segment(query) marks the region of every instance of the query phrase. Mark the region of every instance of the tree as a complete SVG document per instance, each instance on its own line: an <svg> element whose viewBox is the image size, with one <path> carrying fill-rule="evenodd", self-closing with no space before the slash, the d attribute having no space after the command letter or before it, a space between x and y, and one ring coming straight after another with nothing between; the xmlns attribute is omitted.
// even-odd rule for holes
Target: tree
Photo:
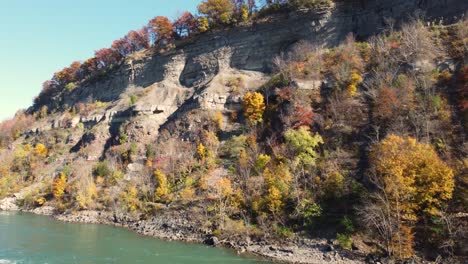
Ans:
<svg viewBox="0 0 468 264"><path fill-rule="evenodd" d="M452 198L452 194L454 187L453 171L439 158L431 145L427 144L419 143L413 138L404 138L394 135L389 135L381 142L372 148L370 159L377 176L383 185L385 190L396 204L400 200L405 201L399 206L404 220L415 220L418 214L422 213L428 216L435 216L439 215L444 203Z"/></svg>
<svg viewBox="0 0 468 264"><path fill-rule="evenodd" d="M209 22L208 18L204 17L200 17L198 20L197 25L198 23L198 31L203 33L204 32L208 31L209 29Z"/></svg>
<svg viewBox="0 0 468 264"><path fill-rule="evenodd" d="M154 171L154 175L156 182L157 186L155 190L155 195L156 199L162 201L166 201L168 200L168 196L170 192L168 184L166 175L159 170L155 170L157 171Z"/></svg>
<svg viewBox="0 0 468 264"><path fill-rule="evenodd" d="M206 150L205 146L201 143L197 146L197 152L199 159L203 161L205 159L206 155Z"/></svg>
<svg viewBox="0 0 468 264"><path fill-rule="evenodd" d="M66 184L67 180L65 174L62 172L54 181L52 187L52 191L53 195L56 199L60 199L64 195L66 187Z"/></svg>
<svg viewBox="0 0 468 264"><path fill-rule="evenodd" d="M163 16L157 16L149 21L148 26L149 31L152 42L156 45L162 44L163 45L167 44L167 42L171 39L172 39L174 33L174 29L173 25L169 19L167 17Z"/></svg>
<svg viewBox="0 0 468 264"><path fill-rule="evenodd" d="M394 89L385 87L378 91L374 106L374 114L376 118L386 119L390 118L398 112L402 108L401 102L396 93Z"/></svg>
<svg viewBox="0 0 468 264"><path fill-rule="evenodd" d="M173 25L176 35L180 38L188 37L189 36L194 32L197 30L197 22L196 18L192 15L192 13L185 11L177 18Z"/></svg>
<svg viewBox="0 0 468 264"><path fill-rule="evenodd" d="M274 167L272 171L268 168L264 169L263 176L265 184L265 192L264 196L266 209L272 213L276 216L280 214L283 208L285 201L289 196L292 177L287 166L282 163Z"/></svg>
<svg viewBox="0 0 468 264"><path fill-rule="evenodd" d="M40 143L39 143L35 146L34 151L34 153L36 156L44 158L47 157L48 153L48 149L47 148L44 144Z"/></svg>
<svg viewBox="0 0 468 264"><path fill-rule="evenodd" d="M319 145L324 143L322 137L318 134L312 135L312 134L307 127L300 127L298 130L290 129L287 130L284 135L288 147L292 150L295 157L294 161L295 165L314 166L318 155L316 149Z"/></svg>
<svg viewBox="0 0 468 264"><path fill-rule="evenodd" d="M358 71L353 71L351 74L351 75L347 89L348 90L348 94L353 97L354 96L356 95L357 91L357 85L363 81L363 78L356 72Z"/></svg>
<svg viewBox="0 0 468 264"><path fill-rule="evenodd" d="M123 58L132 53L133 51L131 48L131 47L125 38L120 38L122 39L115 40L112 44L112 46L111 46L114 51L118 52L119 56Z"/></svg>
<svg viewBox="0 0 468 264"><path fill-rule="evenodd" d="M401 258L407 257L412 254L412 245L413 235L411 229L415 222L421 219L439 217L447 201L451 199L454 187L453 171L440 159L431 145L417 142L413 137L404 138L394 135L389 135L382 142L378 143L371 148L370 158L371 170L374 175L373 180L381 192L377 196L375 208L387 213L373 213L379 221L384 221L389 224L382 226L380 222L374 221L374 227L385 231L378 231L388 242L388 249ZM366 209L371 213L379 211Z"/></svg>
<svg viewBox="0 0 468 264"><path fill-rule="evenodd" d="M85 78L96 74L98 70L98 60L95 57L85 60L81 66L81 71L83 75Z"/></svg>
<svg viewBox="0 0 468 264"><path fill-rule="evenodd" d="M99 50L95 51L95 56L97 63L98 70L99 69L106 68L116 64L119 63L122 57L121 53L116 49L110 48L104 48ZM114 47L120 47L120 42Z"/></svg>
<svg viewBox="0 0 468 264"><path fill-rule="evenodd" d="M149 48L149 37L148 32L146 28L139 29L141 30L135 31L133 30L129 32L128 33L125 37L125 39L132 52L138 51L144 49Z"/></svg>
<svg viewBox="0 0 468 264"><path fill-rule="evenodd" d="M263 95L257 92L251 93L249 92L244 96L242 105L243 107L244 112L244 116L248 119L250 123L254 125L258 123L263 121L262 117L266 107L264 102L264 98Z"/></svg>
<svg viewBox="0 0 468 264"><path fill-rule="evenodd" d="M304 126L308 127L312 125L313 123L314 113L311 107L296 106L293 115L293 123L292 125L294 129Z"/></svg>
<svg viewBox="0 0 468 264"><path fill-rule="evenodd" d="M61 85L63 85L80 80L80 73L81 63L77 61L75 61L68 67L66 67L60 71L55 73L52 79Z"/></svg>
<svg viewBox="0 0 468 264"><path fill-rule="evenodd" d="M221 24L225 25L231 23L235 7L234 3L230 0L206 0L199 4L198 9L199 13L205 15L210 21L216 25Z"/></svg>

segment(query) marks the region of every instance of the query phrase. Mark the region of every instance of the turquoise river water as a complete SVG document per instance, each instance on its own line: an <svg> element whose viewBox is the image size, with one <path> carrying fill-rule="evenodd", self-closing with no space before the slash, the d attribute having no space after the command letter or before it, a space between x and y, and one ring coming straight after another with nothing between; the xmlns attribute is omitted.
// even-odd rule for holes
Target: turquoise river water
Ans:
<svg viewBox="0 0 468 264"><path fill-rule="evenodd" d="M66 223L54 220L49 217L30 214L4 212L0 212L0 264L74 264L100 264L105 263L128 264L138 263L171 264L199 264L203 263L240 264L266 263L236 255L232 250L213 248L201 245L164 241L139 235L128 230L104 225Z"/></svg>

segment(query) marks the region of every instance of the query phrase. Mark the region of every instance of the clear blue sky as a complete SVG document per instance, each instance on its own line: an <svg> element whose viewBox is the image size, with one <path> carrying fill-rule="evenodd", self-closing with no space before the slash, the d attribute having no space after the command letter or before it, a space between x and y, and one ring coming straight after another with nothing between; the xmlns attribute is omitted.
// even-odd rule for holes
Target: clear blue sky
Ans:
<svg viewBox="0 0 468 264"><path fill-rule="evenodd" d="M0 121L13 116L17 109L30 107L33 99L40 91L42 82L50 78L52 74L76 60L84 60L93 56L94 51L101 48L110 46L112 41L125 35L129 30L138 29L150 19L158 15L164 15L172 18L176 17L177 12L186 10L194 12L200 0L35 0L0 0Z"/></svg>

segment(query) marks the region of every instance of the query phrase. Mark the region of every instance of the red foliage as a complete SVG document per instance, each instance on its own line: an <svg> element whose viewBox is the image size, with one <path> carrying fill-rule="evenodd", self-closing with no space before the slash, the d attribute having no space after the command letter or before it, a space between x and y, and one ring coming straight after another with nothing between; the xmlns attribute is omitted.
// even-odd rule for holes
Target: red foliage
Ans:
<svg viewBox="0 0 468 264"><path fill-rule="evenodd" d="M147 32L146 28L143 28L137 31L130 31L125 37L125 39L130 50L133 52L148 48L149 46L149 41Z"/></svg>
<svg viewBox="0 0 468 264"><path fill-rule="evenodd" d="M182 38L183 37L187 37L189 36L196 30L197 26L197 21L193 15L189 12L186 11L181 14L176 20L173 25L176 33L178 37Z"/></svg>
<svg viewBox="0 0 468 264"><path fill-rule="evenodd" d="M132 53L132 51L130 46L127 42L125 38L120 39L116 40L115 40L112 45L112 49L119 53L121 57L124 57L131 53Z"/></svg>
<svg viewBox="0 0 468 264"><path fill-rule="evenodd" d="M311 126L313 123L314 114L312 109L310 107L296 106L293 115L293 128L296 129L302 126Z"/></svg>
<svg viewBox="0 0 468 264"><path fill-rule="evenodd" d="M154 44L162 43L166 42L172 38L173 37L174 29L173 25L167 17L161 16L157 16L149 21L148 26L150 34Z"/></svg>
<svg viewBox="0 0 468 264"><path fill-rule="evenodd" d="M120 61L122 57L120 52L116 50L109 48L104 48L97 51L95 51L95 56L97 64L98 69L100 69L104 67L108 67L116 64ZM120 43L116 45L120 45Z"/></svg>
<svg viewBox="0 0 468 264"><path fill-rule="evenodd" d="M292 99L293 95L293 89L290 87L286 87L282 89L278 92L279 97L284 101L288 101Z"/></svg>
<svg viewBox="0 0 468 264"><path fill-rule="evenodd" d="M89 58L91 59L87 59L81 66L81 72L84 78L85 77L90 76L95 74L97 72L98 68L98 62L96 58Z"/></svg>
<svg viewBox="0 0 468 264"><path fill-rule="evenodd" d="M390 118L394 113L394 112L398 111L401 106L401 102L398 97L394 89L388 88L382 88L379 92L379 93L376 99L374 111L374 115L379 118Z"/></svg>
<svg viewBox="0 0 468 264"><path fill-rule="evenodd" d="M55 73L53 79L62 85L64 84L78 81L80 78L80 74L81 62L75 61L68 67L66 67L60 71Z"/></svg>

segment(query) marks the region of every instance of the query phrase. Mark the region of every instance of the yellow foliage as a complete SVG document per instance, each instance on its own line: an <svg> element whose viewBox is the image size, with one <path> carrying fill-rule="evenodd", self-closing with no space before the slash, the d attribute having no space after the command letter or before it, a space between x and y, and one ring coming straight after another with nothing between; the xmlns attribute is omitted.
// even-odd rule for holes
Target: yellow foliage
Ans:
<svg viewBox="0 0 468 264"><path fill-rule="evenodd" d="M283 204L282 199L283 198L281 192L274 186L270 186L267 191L266 199L268 208L272 213L276 213L280 212L281 208Z"/></svg>
<svg viewBox="0 0 468 264"><path fill-rule="evenodd" d="M47 200L43 197L40 197L35 200L35 201L37 205L42 206L46 201Z"/></svg>
<svg viewBox="0 0 468 264"><path fill-rule="evenodd" d="M195 189L192 187L186 187L180 191L180 196L182 200L187 201L192 201L195 195Z"/></svg>
<svg viewBox="0 0 468 264"><path fill-rule="evenodd" d="M205 146L201 143L200 143L197 148L197 153L200 159L200 160L204 160L206 156L206 150Z"/></svg>
<svg viewBox="0 0 468 264"><path fill-rule="evenodd" d="M39 143L35 146L34 150L34 154L37 156L42 157L44 158L47 157L48 153L48 149L47 148L44 144Z"/></svg>
<svg viewBox="0 0 468 264"><path fill-rule="evenodd" d="M414 235L412 232L412 228L407 226L402 225L399 228L395 233L391 239L390 244L390 249L394 256L396 256L400 259L405 259L410 257L414 255L413 242L414 244Z"/></svg>
<svg viewBox="0 0 468 264"><path fill-rule="evenodd" d="M66 187L67 186L66 183L67 180L65 174L62 172L59 177L56 178L53 183L52 188L53 195L56 199L60 199L64 195Z"/></svg>
<svg viewBox="0 0 468 264"><path fill-rule="evenodd" d="M204 17L201 17L198 21L198 31L202 33L208 31L209 29L209 23L208 18Z"/></svg>
<svg viewBox="0 0 468 264"><path fill-rule="evenodd" d="M98 196L97 188L93 181L89 180L82 183L84 184L78 188L77 188L76 192L77 192L76 200L78 204L81 209L87 209L91 206L92 206L95 200Z"/></svg>
<svg viewBox="0 0 468 264"><path fill-rule="evenodd" d="M231 182L229 178L222 178L218 183L216 187L216 191L217 191L219 197L224 199L228 197L232 194L232 187Z"/></svg>
<svg viewBox="0 0 468 264"><path fill-rule="evenodd" d="M263 95L257 92L251 93L249 92L244 96L243 100L243 104L244 115L248 120L250 123L254 125L258 123L263 121L262 117L266 107L264 102L264 98Z"/></svg>
<svg viewBox="0 0 468 264"><path fill-rule="evenodd" d="M269 155L265 154L260 154L257 158L255 162L255 169L260 172L264 170L264 169L268 164L270 162L271 158Z"/></svg>
<svg viewBox="0 0 468 264"><path fill-rule="evenodd" d="M324 182L324 188L327 194L335 195L337 196L343 191L344 187L344 176L338 171L332 171L327 177Z"/></svg>
<svg viewBox="0 0 468 264"><path fill-rule="evenodd" d="M357 85L363 81L363 78L356 72L358 71L353 71L351 75L351 77L347 89L348 87L348 92L351 97L355 96L357 92Z"/></svg>
<svg viewBox="0 0 468 264"><path fill-rule="evenodd" d="M283 205L283 201L289 196L290 186L291 180L292 182L292 177L287 166L281 164L277 166L271 172L269 168L264 169L263 176L265 183L265 200L266 206L270 212L275 214L279 213L282 209Z"/></svg>
<svg viewBox="0 0 468 264"><path fill-rule="evenodd" d="M403 219L415 221L417 217L417 212L423 212L429 216L434 216L439 215L441 208L447 200L451 199L454 186L454 175L452 169L440 159L431 145L427 144L419 143L413 138L404 138L394 135L390 135L373 147L370 158L376 173L395 210L399 208L397 212L402 215Z"/></svg>
<svg viewBox="0 0 468 264"><path fill-rule="evenodd" d="M168 186L167 179L166 175L159 170L155 170L157 171L154 171L154 176L156 180L157 186L155 190L155 198L158 200L163 201L167 201L170 191Z"/></svg>
<svg viewBox="0 0 468 264"><path fill-rule="evenodd" d="M223 126L223 115L222 113L218 111L219 112L214 113L213 118L213 122L215 123L218 130L221 130Z"/></svg>
<svg viewBox="0 0 468 264"><path fill-rule="evenodd" d="M126 206L129 211L133 211L137 210L140 206L140 202L138 199L138 190L133 186L128 186L127 188L122 194L123 201L124 201Z"/></svg>

